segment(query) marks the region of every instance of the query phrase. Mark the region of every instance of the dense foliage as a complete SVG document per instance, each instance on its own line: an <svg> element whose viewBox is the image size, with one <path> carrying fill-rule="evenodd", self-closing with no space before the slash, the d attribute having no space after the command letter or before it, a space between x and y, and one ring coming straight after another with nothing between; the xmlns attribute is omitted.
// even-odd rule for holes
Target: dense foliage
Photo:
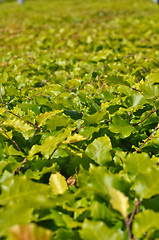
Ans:
<svg viewBox="0 0 159 240"><path fill-rule="evenodd" d="M159 239L159 233L159 129L159 9L157 5L148 0L125 0L121 1L103 0L62 0L27 2L22 6L17 6L17 3L1 3L0 24L0 180L0 233L1 239L32 239L36 240L59 239L110 240L131 239Z"/></svg>

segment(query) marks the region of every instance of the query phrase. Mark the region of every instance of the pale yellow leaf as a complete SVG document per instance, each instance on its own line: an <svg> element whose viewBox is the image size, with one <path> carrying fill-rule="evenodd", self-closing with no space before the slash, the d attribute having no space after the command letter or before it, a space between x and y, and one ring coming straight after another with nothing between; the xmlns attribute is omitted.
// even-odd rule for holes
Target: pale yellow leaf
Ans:
<svg viewBox="0 0 159 240"><path fill-rule="evenodd" d="M55 173L52 173L49 179L49 183L51 187L53 192L55 195L62 194L68 189L68 187L65 177L63 176L58 172L57 173L53 174Z"/></svg>
<svg viewBox="0 0 159 240"><path fill-rule="evenodd" d="M70 136L66 139L67 140L62 143L67 144L69 144L81 141L86 140L84 139L87 139L82 136L76 133L72 136Z"/></svg>
<svg viewBox="0 0 159 240"><path fill-rule="evenodd" d="M119 212L120 212L123 217L125 218L127 217L127 213L129 206L129 199L128 197L123 194L125 193L123 193L118 190L111 187L110 186L109 191L111 198L110 202L113 208Z"/></svg>

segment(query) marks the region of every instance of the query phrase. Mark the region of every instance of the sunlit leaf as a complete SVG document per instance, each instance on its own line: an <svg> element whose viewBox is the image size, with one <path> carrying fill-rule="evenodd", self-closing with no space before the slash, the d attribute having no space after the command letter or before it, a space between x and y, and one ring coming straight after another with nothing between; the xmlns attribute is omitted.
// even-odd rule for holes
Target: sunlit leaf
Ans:
<svg viewBox="0 0 159 240"><path fill-rule="evenodd" d="M0 236L7 235L9 228L17 224L27 224L31 221L32 217L33 208L27 208L22 205L24 204L12 204L11 206L5 207L0 209L0 216L1 214L0 223Z"/></svg>
<svg viewBox="0 0 159 240"><path fill-rule="evenodd" d="M85 140L87 138L84 138L84 137L80 135L75 133L73 136L69 136L63 143L65 144L69 144L74 143Z"/></svg>
<svg viewBox="0 0 159 240"><path fill-rule="evenodd" d="M118 231L119 230L108 228L103 222L97 221L91 221L86 219L83 224L82 229L80 232L82 239L89 240L93 240L91 239L97 240L110 239L114 240L123 239Z"/></svg>
<svg viewBox="0 0 159 240"><path fill-rule="evenodd" d="M37 183L30 180L24 176L15 176L13 179L13 177L7 181L4 182L1 187L2 191L1 195L0 196L0 205L5 205L17 202L15 203L22 202L24 207L25 205L24 206L25 203L27 207L34 207L36 203L36 206L45 206L46 203L50 204L49 203L49 195L50 187L44 184Z"/></svg>
<svg viewBox="0 0 159 240"><path fill-rule="evenodd" d="M135 218L133 222L133 233L137 238L141 238L145 233L152 229L156 230L159 229L158 220L159 222L159 213L149 209L139 213L135 216Z"/></svg>
<svg viewBox="0 0 159 240"><path fill-rule="evenodd" d="M134 179L138 174L143 173L148 169L153 167L154 165L153 161L152 161L147 153L133 153L132 155L130 152L124 161L125 166L125 170L127 171L131 178L132 179Z"/></svg>
<svg viewBox="0 0 159 240"><path fill-rule="evenodd" d="M86 150L86 154L97 163L101 165L104 165L112 160L111 154L110 151L112 148L111 142L108 136L104 136L96 139L89 145L88 146Z"/></svg>
<svg viewBox="0 0 159 240"><path fill-rule="evenodd" d="M111 200L110 201L111 204L114 209L121 213L121 214L125 219L127 216L127 214L129 206L129 198L126 196L121 192L120 191L110 187L109 189L110 193Z"/></svg>
<svg viewBox="0 0 159 240"><path fill-rule="evenodd" d="M158 194L159 194L159 170L154 168L150 168L148 169L144 173L140 173L136 178L134 183L132 187L132 189L136 191L136 192L140 197L141 199L146 198L146 199Z"/></svg>
<svg viewBox="0 0 159 240"><path fill-rule="evenodd" d="M111 132L115 133L119 133L121 138L125 138L129 137L133 129L129 122L127 121L129 120L123 119L120 117L116 115L116 117L115 115L112 119L112 124L111 122L109 127Z"/></svg>
<svg viewBox="0 0 159 240"><path fill-rule="evenodd" d="M63 194L68 188L65 178L61 174L57 172L58 173L55 173L51 174L50 178L49 179L49 183L52 190L55 195L59 194Z"/></svg>

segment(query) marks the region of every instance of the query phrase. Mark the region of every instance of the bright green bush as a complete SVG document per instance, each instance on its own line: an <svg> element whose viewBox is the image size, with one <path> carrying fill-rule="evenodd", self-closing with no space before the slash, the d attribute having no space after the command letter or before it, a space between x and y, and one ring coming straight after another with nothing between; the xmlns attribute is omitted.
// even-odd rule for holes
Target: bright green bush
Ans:
<svg viewBox="0 0 159 240"><path fill-rule="evenodd" d="M30 1L21 6L16 3L6 3L1 5L0 38L0 97L1 101L0 112L0 180L1 185L0 200L0 235L2 239L50 239L82 239L86 240L129 239L157 239L159 235L159 172L158 168L159 150L159 14L159 8L149 0L133 0L113 1L107 0L61 1L40 1L36 4Z"/></svg>

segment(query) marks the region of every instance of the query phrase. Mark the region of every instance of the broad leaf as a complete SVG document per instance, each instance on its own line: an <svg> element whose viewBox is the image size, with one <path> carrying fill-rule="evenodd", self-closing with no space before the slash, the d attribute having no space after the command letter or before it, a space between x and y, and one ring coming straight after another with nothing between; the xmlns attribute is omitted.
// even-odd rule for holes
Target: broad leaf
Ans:
<svg viewBox="0 0 159 240"><path fill-rule="evenodd" d="M68 188L65 178L61 174L57 172L58 173L55 173L51 174L50 178L49 179L50 186L52 190L55 195L59 194L63 194Z"/></svg>
<svg viewBox="0 0 159 240"><path fill-rule="evenodd" d="M146 170L148 171L143 172L145 173L140 173L136 178L134 184L133 183L132 189L135 190L135 191L141 199L146 198L146 199L158 194L159 194L159 169L151 168Z"/></svg>
<svg viewBox="0 0 159 240"><path fill-rule="evenodd" d="M129 153L124 162L125 166L124 168L127 172L131 179L134 179L138 174L143 173L148 169L153 167L154 166L154 162L152 161L147 153Z"/></svg>
<svg viewBox="0 0 159 240"><path fill-rule="evenodd" d="M96 139L90 144L88 146L85 152L86 152L87 156L94 160L97 163L101 165L105 165L112 160L111 154L110 151L112 148L111 142L108 136L104 136Z"/></svg>
<svg viewBox="0 0 159 240"><path fill-rule="evenodd" d="M118 231L119 230L108 228L103 222L97 221L91 221L86 219L83 224L82 229L80 232L80 235L83 240L93 240L91 239L98 240L105 240L109 239L114 240L118 240L123 239Z"/></svg>
<svg viewBox="0 0 159 240"><path fill-rule="evenodd" d="M146 210L143 212L141 212L136 215L135 218L133 222L133 226L132 228L134 236L138 237L136 238L141 238L145 233L152 229L157 230L159 229L158 220L159 222L159 213L151 210Z"/></svg>
<svg viewBox="0 0 159 240"><path fill-rule="evenodd" d="M126 218L127 216L129 205L129 198L123 194L123 193L116 189L110 187L109 190L111 199L110 202L113 208L119 212L120 212L123 217Z"/></svg>
<svg viewBox="0 0 159 240"><path fill-rule="evenodd" d="M11 206L8 206L0 209L0 236L7 235L9 228L17 224L27 224L31 221L32 217L32 214L33 210L34 209L25 207L22 203L16 204L18 203L13 203L15 204L11 204Z"/></svg>
<svg viewBox="0 0 159 240"><path fill-rule="evenodd" d="M30 180L24 176L17 176L13 178L12 178L7 181L4 182L1 187L2 191L2 193L0 196L0 205L4 205L22 202L24 207L33 207L46 206L46 204L50 205L51 201L49 199L49 195L50 187L44 184L37 183Z"/></svg>
<svg viewBox="0 0 159 240"><path fill-rule="evenodd" d="M120 117L116 115L116 117L115 115L112 119L112 124L111 122L109 128L111 132L115 133L119 133L121 138L126 138L130 136L133 129L131 125L130 124L127 119L123 119Z"/></svg>
<svg viewBox="0 0 159 240"><path fill-rule="evenodd" d="M84 137L80 135L75 133L73 136L69 136L63 143L65 144L69 144L74 143L85 140L87 138L84 138Z"/></svg>

